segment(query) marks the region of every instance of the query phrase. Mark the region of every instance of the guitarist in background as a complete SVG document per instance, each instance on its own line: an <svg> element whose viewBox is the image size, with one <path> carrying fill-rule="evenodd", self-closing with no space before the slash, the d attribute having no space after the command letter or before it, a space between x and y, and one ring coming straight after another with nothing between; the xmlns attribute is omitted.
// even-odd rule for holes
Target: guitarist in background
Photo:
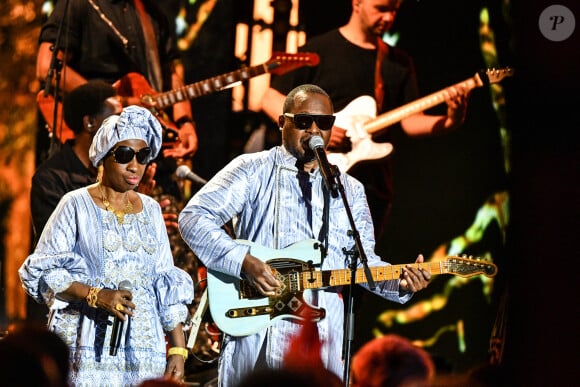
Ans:
<svg viewBox="0 0 580 387"><path fill-rule="evenodd" d="M367 95L375 97L377 115L418 99L419 95L413 61L408 54L396 47L388 46L382 39L383 34L389 30L393 23L402 0L353 0L351 16L347 24L311 39L298 50L317 53L320 57L320 63L317 67L299 69L285 75L274 77L262 100L262 110L275 121L286 94L299 84L312 83L320 86L329 93L335 108L339 112L357 97ZM363 165L356 165L348 172L364 184L375 228L376 238L382 237L393 199L391 162L388 158ZM400 124L406 134L412 136L430 135L453 130L463 123L467 109L468 91L454 89L455 93L446 102L448 106L447 115L436 116L419 113L403 119ZM333 127L328 150L335 152L348 152L351 144L344 128ZM375 142L391 142L390 133L380 133L372 137Z"/></svg>
<svg viewBox="0 0 580 387"><path fill-rule="evenodd" d="M317 86L306 84L297 87L288 94L278 119L282 134L282 144L267 151L244 154L234 159L194 195L179 215L179 228L184 239L209 270L214 270L236 278L243 276L265 297L275 298L277 289L281 286L265 259L285 257L255 257L248 245L233 239L222 227L233 218L233 230L236 237L272 249L283 249L299 241L314 239L325 243L322 266L314 270L347 269L344 250L353 249L354 241L349 233L350 223L341 197L331 198L326 187L315 154L309 145L311 137L318 136L327 146L334 120L332 103L326 92ZM284 367L283 360L293 337L300 331L302 324L283 318L272 321L268 327L246 336L225 335L218 365L218 383L220 387L235 387L254 369ZM344 370L342 355L344 304L338 286L304 292L304 302L326 309L325 317L316 322L322 347L321 354L323 365L342 379ZM375 241L372 222L362 184L347 174L342 174L340 178L370 266L386 264L374 252ZM377 281L374 293L391 301L402 303L407 302L413 294L427 286L432 275L423 268L404 266L399 280ZM420 254L415 262L422 263L424 258Z"/></svg>
<svg viewBox="0 0 580 387"><path fill-rule="evenodd" d="M51 70L53 46L58 36L59 28L62 28L59 45L56 49L61 63L60 91L63 95L91 79L100 79L112 84L130 73L137 73L143 75L149 84L150 90L160 92L178 88L183 86L174 33L164 13L158 9L155 1L147 0L121 0L117 1L101 0L59 0L41 29L37 62L37 77L43 84L51 74L51 89L53 91L57 70ZM172 112L167 112L169 120L177 125L179 143L164 150L163 156L167 158L189 157L194 154L198 146L190 103L186 101L174 104ZM153 108L139 98L143 91L130 95L123 94L119 98L123 106L140 105Z"/></svg>

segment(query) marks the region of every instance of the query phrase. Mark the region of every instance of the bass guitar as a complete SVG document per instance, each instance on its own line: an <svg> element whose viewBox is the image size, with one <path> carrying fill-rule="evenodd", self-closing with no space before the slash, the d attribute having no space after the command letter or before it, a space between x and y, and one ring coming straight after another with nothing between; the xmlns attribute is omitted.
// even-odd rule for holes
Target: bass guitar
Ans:
<svg viewBox="0 0 580 387"><path fill-rule="evenodd" d="M451 88L462 88L468 91L488 84L497 83L505 78L513 75L514 71L508 68L501 69L490 69L478 72L473 76L463 81L387 112L376 117L376 102L372 96L362 96L353 100L342 110L336 114L335 126L346 130L346 135L351 139L352 149L347 153L329 152L328 157L329 162L337 166L341 172L346 172L359 162L367 160L376 160L384 158L392 152L393 146L389 143L377 143L372 140L372 135L412 115L426 110L444 102L449 97Z"/></svg>
<svg viewBox="0 0 580 387"><path fill-rule="evenodd" d="M235 84L266 73L270 73L279 75L304 66L316 66L319 62L319 56L315 53L301 53L293 54L282 52L274 52L268 61L259 65L247 67L190 84L179 88L164 92L156 92L142 75L138 73L129 73L113 84L118 95L124 97L139 97L143 106L153 106L150 110L155 114L165 128L163 138L165 146L178 142L177 129L163 113L164 109L183 101L196 98L226 89L235 85ZM61 142L74 138L74 132L67 126L62 117L62 102L54 99L53 95L46 95L42 91L37 94L37 104L45 122L52 123L55 107L57 111L56 126L57 130L53 130L53 125L47 124L47 129L50 136L56 135Z"/></svg>
<svg viewBox="0 0 580 387"><path fill-rule="evenodd" d="M288 319L298 322L305 321L304 315L314 322L325 318L325 310L308 304L303 297L303 291L311 289L318 289L351 284L351 269L321 270L314 269L321 261L319 242L313 239L308 239L293 244L283 249L270 249L245 240L236 240L240 243L250 246L251 254L271 266L275 275L282 285L275 296L267 297L260 294L248 281L213 270L208 270L208 297L209 307L212 318L220 330L233 336L243 336L253 334L267 327L277 320ZM427 270L431 275L450 274L466 277L481 275L492 277L497 274L497 266L491 262L461 256L450 256L443 260L435 262L413 263L412 266ZM370 267L373 279L379 281L399 279L406 264ZM359 268L356 272L356 284L362 284L367 282L363 269Z"/></svg>

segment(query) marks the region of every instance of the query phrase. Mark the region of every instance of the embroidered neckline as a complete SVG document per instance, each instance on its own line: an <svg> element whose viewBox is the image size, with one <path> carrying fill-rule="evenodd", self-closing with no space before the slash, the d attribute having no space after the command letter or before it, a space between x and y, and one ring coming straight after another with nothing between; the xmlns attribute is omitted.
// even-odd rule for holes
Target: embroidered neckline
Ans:
<svg viewBox="0 0 580 387"><path fill-rule="evenodd" d="M129 199L129 195L126 191L126 203L124 209L120 210L116 209L110 205L110 203L104 192L102 188L102 185L99 181L98 187L101 195L101 199L104 206L106 210L114 214L117 220L118 224L123 224L125 221L125 215L126 215L132 212L133 208L131 201Z"/></svg>

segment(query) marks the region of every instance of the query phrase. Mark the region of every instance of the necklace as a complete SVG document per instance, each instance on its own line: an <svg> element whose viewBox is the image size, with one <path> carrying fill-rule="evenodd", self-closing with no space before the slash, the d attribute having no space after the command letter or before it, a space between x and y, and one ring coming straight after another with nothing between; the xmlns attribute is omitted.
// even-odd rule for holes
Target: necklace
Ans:
<svg viewBox="0 0 580 387"><path fill-rule="evenodd" d="M101 199L104 206L106 210L112 212L115 216L117 220L118 224L123 224L125 215L133 210L133 207L128 197L128 192L126 195L127 200L125 206L123 210L118 210L112 207L109 202L104 193L101 183L99 182L98 187L101 194Z"/></svg>

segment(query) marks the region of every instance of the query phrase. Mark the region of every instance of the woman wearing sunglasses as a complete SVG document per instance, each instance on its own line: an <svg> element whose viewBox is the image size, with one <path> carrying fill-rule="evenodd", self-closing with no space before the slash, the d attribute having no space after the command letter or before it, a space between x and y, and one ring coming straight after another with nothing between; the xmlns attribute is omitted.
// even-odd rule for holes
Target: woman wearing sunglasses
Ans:
<svg viewBox="0 0 580 387"><path fill-rule="evenodd" d="M164 376L180 380L184 377L184 362L188 355L182 325L188 314L187 304L193 300L193 283L188 273L174 266L166 230L159 205L154 199L135 191L149 161L156 157L161 147L161 127L157 119L145 108L129 105L121 114L108 117L95 135L89 153L92 164L100 169L98 183L66 193L47 223L34 252L26 259L19 272L24 288L37 302L46 303L50 308L48 327L61 336L69 346L71 367L70 385L108 385L115 386L138 385L142 380ZM166 350L166 338L171 349Z"/></svg>

